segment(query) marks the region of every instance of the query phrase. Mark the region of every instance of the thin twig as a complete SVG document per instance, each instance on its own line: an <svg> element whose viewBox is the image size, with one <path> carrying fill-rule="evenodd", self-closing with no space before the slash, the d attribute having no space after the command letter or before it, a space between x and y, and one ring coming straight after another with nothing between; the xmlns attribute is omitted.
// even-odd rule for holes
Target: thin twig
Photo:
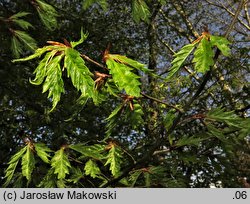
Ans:
<svg viewBox="0 0 250 204"><path fill-rule="evenodd" d="M103 65L99 63L87 56L83 54L81 54L81 57L90 62L94 64L99 67L104 69L107 70L107 69L108 68Z"/></svg>
<svg viewBox="0 0 250 204"><path fill-rule="evenodd" d="M141 92L141 96L142 95L146 98L150 99L156 102L163 104L176 110L179 112L183 112L183 110L173 105L167 103L158 99L153 97Z"/></svg>

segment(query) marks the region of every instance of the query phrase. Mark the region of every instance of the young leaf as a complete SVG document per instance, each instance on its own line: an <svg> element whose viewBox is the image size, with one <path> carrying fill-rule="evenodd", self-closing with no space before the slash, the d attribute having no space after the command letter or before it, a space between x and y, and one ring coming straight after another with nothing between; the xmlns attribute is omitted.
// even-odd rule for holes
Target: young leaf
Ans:
<svg viewBox="0 0 250 204"><path fill-rule="evenodd" d="M112 57L114 56L109 54L104 58L106 59L106 63L109 69L115 83L118 87L121 90L125 90L127 94L132 96L139 97L140 95L140 84L141 84L138 79L139 78L141 78L135 74L132 71L131 73L132 68L126 64L124 64L118 61L115 60L117 59Z"/></svg>
<svg viewBox="0 0 250 204"><path fill-rule="evenodd" d="M81 44L87 39L88 35L88 33L85 33L84 35L83 30L81 27L81 36L80 40L75 42L73 41L70 42L70 43L72 47L73 48L80 44Z"/></svg>
<svg viewBox="0 0 250 204"><path fill-rule="evenodd" d="M6 178L6 182L4 184L5 187L8 186L13 177L15 170L20 159L23 155L27 149L27 146L25 146L14 155L13 155L8 163L9 165L7 169L5 171L5 177L3 178Z"/></svg>
<svg viewBox="0 0 250 204"><path fill-rule="evenodd" d="M22 173L25 178L29 181L31 180L31 175L35 166L35 160L33 152L33 148L32 144L29 143L27 146L26 153L23 155L22 160Z"/></svg>
<svg viewBox="0 0 250 204"><path fill-rule="evenodd" d="M211 43L205 38L203 38L200 42L194 54L193 62L195 62L195 70L198 72L204 73L209 70L210 70L210 68L214 63L213 59L214 55L214 54Z"/></svg>
<svg viewBox="0 0 250 204"><path fill-rule="evenodd" d="M139 127L144 124L143 113L141 105L135 100L134 101L133 106L133 110L129 110L127 111L126 118L130 124L131 124L133 129L137 129Z"/></svg>
<svg viewBox="0 0 250 204"><path fill-rule="evenodd" d="M193 50L195 46L195 44L188 44L181 48L182 49L173 56L175 57L173 61L171 62L172 66L170 69L170 70L166 79L167 80L173 77L173 76L180 68L183 64L184 62L191 53Z"/></svg>
<svg viewBox="0 0 250 204"><path fill-rule="evenodd" d="M92 4L97 3L99 4L104 11L106 11L108 6L107 0L84 0L82 5L84 10L88 9Z"/></svg>
<svg viewBox="0 0 250 204"><path fill-rule="evenodd" d="M17 30L12 31L14 32L14 37L15 35L17 39L18 38L19 41L23 43L23 44L28 50L35 51L37 49L37 45L35 40L29 35L25 32Z"/></svg>
<svg viewBox="0 0 250 204"><path fill-rule="evenodd" d="M57 27L57 19L56 19L58 15L57 11L54 8L54 7L48 4L43 1L39 0L36 0L37 4L35 7L36 8L40 18L43 23L48 29L52 31L56 29Z"/></svg>
<svg viewBox="0 0 250 204"><path fill-rule="evenodd" d="M223 122L227 124L229 126L233 126L239 128L241 128L243 123L242 119L233 112L235 111L225 111L225 109L218 107L220 108L217 108L210 110L206 116L206 120L210 120L214 121Z"/></svg>
<svg viewBox="0 0 250 204"><path fill-rule="evenodd" d="M110 168L109 168L113 176L116 177L118 176L120 172L120 168L122 167L120 167L122 160L121 161L122 157L121 151L122 152L119 147L114 144L109 144L108 147L109 147L109 151L107 156L107 160L105 164L105 166L110 165Z"/></svg>
<svg viewBox="0 0 250 204"><path fill-rule="evenodd" d="M51 48L51 46L44 46L46 47L36 49L35 53L29 56L23 58L12 60L12 62L19 62L26 61L39 57L44 53L47 51L49 51Z"/></svg>
<svg viewBox="0 0 250 204"><path fill-rule="evenodd" d="M73 145L70 145L69 148L74 150L82 154L81 158L91 157L92 158L101 160L103 158L102 153L105 149L105 146L100 144L90 145L92 146L87 146L84 144L77 144Z"/></svg>
<svg viewBox="0 0 250 204"><path fill-rule="evenodd" d="M20 57L20 55L23 51L22 45L18 39L17 39L14 35L11 40L11 49L14 57L18 57L16 58Z"/></svg>
<svg viewBox="0 0 250 204"><path fill-rule="evenodd" d="M25 12L19 12L15 14L10 17L10 19L14 20L12 19L18 19L18 18L26 16L30 14L31 13Z"/></svg>
<svg viewBox="0 0 250 204"><path fill-rule="evenodd" d="M54 169L50 168L52 169L49 169L47 173L39 184L38 187L41 188L55 188L56 186L56 179L54 173Z"/></svg>
<svg viewBox="0 0 250 204"><path fill-rule="evenodd" d="M86 176L87 175L89 175L93 178L98 177L101 173L100 169L99 168L96 163L92 160L91 159L87 161L84 168Z"/></svg>
<svg viewBox="0 0 250 204"><path fill-rule="evenodd" d="M201 142L206 139L208 138L202 138L193 136L189 137L185 136L181 138L180 138L175 145L178 147L183 146L189 145L190 146L198 146L200 143Z"/></svg>
<svg viewBox="0 0 250 204"><path fill-rule="evenodd" d="M149 21L149 19L150 15L151 15L148 7L144 0L133 0L132 3L132 16L135 22L138 23L140 22L140 20L144 21L148 23Z"/></svg>
<svg viewBox="0 0 250 204"><path fill-rule="evenodd" d="M66 174L69 174L69 168L71 168L70 161L69 163L68 156L65 154L63 146L61 149L57 151L51 161L51 166L52 166L54 170L54 174L58 174L57 177L59 179L64 179L66 176Z"/></svg>
<svg viewBox="0 0 250 204"><path fill-rule="evenodd" d="M83 173L79 167L76 168L72 167L71 170L71 175L69 179L68 180L69 182L73 182L74 184L78 183L81 178L83 178Z"/></svg>
<svg viewBox="0 0 250 204"><path fill-rule="evenodd" d="M49 99L52 95L52 107L50 111L50 112L53 111L57 104L60 100L61 93L65 92L64 91L64 84L62 78L62 73L60 65L60 62L63 56L61 55L55 57L48 63L46 73L46 77L45 81L43 85L43 93L45 93L48 89L49 91L48 97Z"/></svg>
<svg viewBox="0 0 250 204"><path fill-rule="evenodd" d="M222 53L225 56L229 56L230 54L230 49L228 45L231 44L225 37L217 36L212 36L211 34L210 39L211 45L214 46L218 47L218 48Z"/></svg>
<svg viewBox="0 0 250 204"><path fill-rule="evenodd" d="M43 143L36 143L34 144L37 155L46 163L47 163L51 162L49 160L50 154L49 156L48 152L52 152L52 150L51 150Z"/></svg>
<svg viewBox="0 0 250 204"><path fill-rule="evenodd" d="M94 90L94 80L91 78L92 74L89 70L85 64L84 60L80 57L80 53L75 50L71 48L66 48L65 52L64 67L67 68L68 77L70 77L73 84L77 89L78 90L80 90L83 97L92 97L92 99L95 95Z"/></svg>
<svg viewBox="0 0 250 204"><path fill-rule="evenodd" d="M129 180L131 182L130 187L134 187L139 177L142 173L142 171L138 170L134 172L130 175Z"/></svg>
<svg viewBox="0 0 250 204"><path fill-rule="evenodd" d="M29 15L31 13L25 12L19 12L16 14L12 15L9 19L16 24L25 30L26 30L30 27L33 27L30 23L22 19L19 18Z"/></svg>
<svg viewBox="0 0 250 204"><path fill-rule="evenodd" d="M122 109L124 106L124 104L121 104L115 108L106 120L107 121L108 121L107 125L106 126L106 137L109 137L111 134L113 129L116 125L119 118L120 118L120 114Z"/></svg>

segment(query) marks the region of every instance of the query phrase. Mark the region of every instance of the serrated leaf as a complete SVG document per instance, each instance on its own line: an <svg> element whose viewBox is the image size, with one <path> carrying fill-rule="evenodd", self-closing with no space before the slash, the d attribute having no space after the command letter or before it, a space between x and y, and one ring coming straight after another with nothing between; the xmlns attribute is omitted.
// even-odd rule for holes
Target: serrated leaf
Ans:
<svg viewBox="0 0 250 204"><path fill-rule="evenodd" d="M175 54L174 57L175 57L173 61L171 62L172 66L170 69L170 70L167 77L166 76L166 80L167 80L171 79L176 72L180 69L184 62L187 58L192 52L195 46L195 44L190 44L183 46L180 50L180 51Z"/></svg>
<svg viewBox="0 0 250 204"><path fill-rule="evenodd" d="M37 11L41 20L46 27L50 30L52 31L56 29L57 27L57 18L58 14L54 7L48 4L43 1L39 0L36 0L38 6L36 6Z"/></svg>
<svg viewBox="0 0 250 204"><path fill-rule="evenodd" d="M29 12L19 12L15 14L10 17L10 19L18 19L18 18L26 16L30 14Z"/></svg>
<svg viewBox="0 0 250 204"><path fill-rule="evenodd" d="M74 41L70 42L70 43L72 47L73 48L80 44L81 44L87 39L88 35L88 33L83 33L83 29L81 27L81 37L79 41L73 42Z"/></svg>
<svg viewBox="0 0 250 204"><path fill-rule="evenodd" d="M5 170L5 174L4 178L6 178L6 180L4 184L5 187L8 186L13 177L15 170L20 159L23 155L27 149L27 146L25 146L14 155L13 155L8 163L9 165L7 169Z"/></svg>
<svg viewBox="0 0 250 204"><path fill-rule="evenodd" d="M87 161L84 168L86 176L87 175L89 175L93 178L94 178L98 177L101 173L100 169L99 168L96 163L92 160L91 159Z"/></svg>
<svg viewBox="0 0 250 204"><path fill-rule="evenodd" d="M49 169L47 173L43 178L41 182L39 183L38 187L41 188L55 188L56 186L56 179L54 173L54 169L50 168L52 169Z"/></svg>
<svg viewBox="0 0 250 204"><path fill-rule="evenodd" d="M49 156L48 152L54 152L48 148L44 143L36 143L34 144L37 155L46 163L50 163L49 159L50 155Z"/></svg>
<svg viewBox="0 0 250 204"><path fill-rule="evenodd" d="M50 61L47 66L46 74L46 78L44 83L43 86L43 93L45 93L48 89L49 91L48 97L49 99L52 95L52 107L50 111L50 112L53 111L57 104L60 100L61 94L64 93L64 84L62 78L62 73L60 65L60 62L63 56L64 55L59 55L50 60Z"/></svg>
<svg viewBox="0 0 250 204"><path fill-rule="evenodd" d="M34 144L29 143L27 146L26 153L23 155L22 160L22 174L29 182L31 179L31 175L35 166L35 160L33 152L33 147L32 145Z"/></svg>
<svg viewBox="0 0 250 204"><path fill-rule="evenodd" d="M219 107L214 109L213 109L208 112L206 116L207 121L208 120L212 120L220 122L223 122L230 126L235 126L233 127L241 128L242 122L243 122L241 118L234 113L234 111L225 111L225 109Z"/></svg>
<svg viewBox="0 0 250 204"><path fill-rule="evenodd" d="M132 3L132 16L135 22L138 23L140 22L140 20L147 22L149 22L149 18L151 14L149 10L149 8L145 2L144 0L133 0Z"/></svg>
<svg viewBox="0 0 250 204"><path fill-rule="evenodd" d="M127 94L132 96L139 97L140 95L140 81L138 80L140 77L132 72L132 68L130 67L125 64L120 63L116 61L112 57L112 55L108 54L106 59L106 63L109 69L115 83L119 89L120 90L125 90Z"/></svg>
<svg viewBox="0 0 250 204"><path fill-rule="evenodd" d="M121 165L120 167L122 160L122 156L121 151L118 146L114 145L109 145L110 147L107 157L107 160L104 166L105 166L109 165L110 167L109 168L113 176L115 177L119 176L120 172Z"/></svg>
<svg viewBox="0 0 250 204"><path fill-rule="evenodd" d="M88 9L91 5L95 3L99 4L104 11L106 11L108 7L108 4L106 0L84 0L82 6L84 10Z"/></svg>
<svg viewBox="0 0 250 204"><path fill-rule="evenodd" d="M23 52L22 45L18 39L14 36L13 36L11 40L11 49L14 57L20 57L20 54Z"/></svg>
<svg viewBox="0 0 250 204"><path fill-rule="evenodd" d="M15 36L17 37L19 41L23 43L23 44L28 50L35 51L37 49L37 45L35 40L29 35L26 32L18 30L15 30L13 31Z"/></svg>
<svg viewBox="0 0 250 204"><path fill-rule="evenodd" d="M49 46L44 46L46 47L36 49L35 53L29 56L23 58L12 60L12 62L15 62L28 61L35 58L40 57L42 54L51 49L51 47Z"/></svg>
<svg viewBox="0 0 250 204"><path fill-rule="evenodd" d="M128 121L131 125L133 129L136 129L145 123L144 122L143 116L144 114L141 106L135 99L133 102L133 110L128 110L126 116L126 120L128 120Z"/></svg>
<svg viewBox="0 0 250 204"><path fill-rule="evenodd" d="M56 152L51 161L51 166L52 166L54 170L54 174L57 174L57 178L60 179L64 179L66 176L66 174L69 174L69 168L71 168L70 161L69 163L68 156L65 154L64 149L65 148L62 148Z"/></svg>
<svg viewBox="0 0 250 204"><path fill-rule="evenodd" d="M176 142L175 146L179 147L182 146L187 146L185 145L192 146L198 146L200 143L201 142L206 139L208 138L202 138L193 136L189 137L185 136L183 137L182 137Z"/></svg>
<svg viewBox="0 0 250 204"><path fill-rule="evenodd" d="M108 121L107 126L106 124L106 129L107 129L105 133L106 133L106 137L109 137L110 136L113 129L116 125L120 116L121 111L124 106L124 104L121 104L115 108L109 116L109 117L104 120Z"/></svg>
<svg viewBox="0 0 250 204"><path fill-rule="evenodd" d="M13 22L22 28L22 29L27 30L31 27L32 28L34 28L30 23L22 19L15 19L11 21L13 21Z"/></svg>
<svg viewBox="0 0 250 204"><path fill-rule="evenodd" d="M222 53L225 56L229 56L230 54L230 47L227 45L231 44L225 37L217 36L212 36L211 34L210 39L212 46L214 46L218 47L218 48Z"/></svg>
<svg viewBox="0 0 250 204"><path fill-rule="evenodd" d="M130 175L129 180L131 182L130 187L134 187L139 177L142 173L143 172L139 170L134 172Z"/></svg>
<svg viewBox="0 0 250 204"><path fill-rule="evenodd" d="M92 158L101 160L102 158L103 160L103 156L102 154L105 149L105 146L100 144L90 145L92 146L87 146L84 144L77 144L73 145L70 145L69 148L74 150L82 154L83 156L79 157L82 158L90 157Z"/></svg>
<svg viewBox="0 0 250 204"><path fill-rule="evenodd" d="M70 77L73 85L75 87L79 90L81 91L82 97L91 97L93 98L95 96L94 89L95 84L93 79L91 78L92 74L89 70L85 64L84 60L81 58L80 53L75 50L71 48L66 48L65 52L64 67L67 69L68 77Z"/></svg>
<svg viewBox="0 0 250 204"><path fill-rule="evenodd" d="M83 177L83 173L79 167L76 168L72 167L71 170L71 175L69 179L68 180L69 182L73 182L74 184L78 183L81 178Z"/></svg>
<svg viewBox="0 0 250 204"><path fill-rule="evenodd" d="M194 57L192 62L195 62L195 69L197 72L204 73L209 70L210 70L210 68L214 63L214 59L213 61L214 54L211 43L205 38L203 38L200 42L195 52L194 53Z"/></svg>

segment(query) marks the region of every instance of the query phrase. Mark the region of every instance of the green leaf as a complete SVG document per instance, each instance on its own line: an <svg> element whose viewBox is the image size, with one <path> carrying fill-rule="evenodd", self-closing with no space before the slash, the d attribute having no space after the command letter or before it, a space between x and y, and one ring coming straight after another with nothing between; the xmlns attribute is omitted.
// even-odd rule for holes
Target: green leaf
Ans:
<svg viewBox="0 0 250 204"><path fill-rule="evenodd" d="M213 109L208 112L206 116L206 120L221 122L225 123L229 126L233 126L239 128L241 128L243 123L244 119L241 118L234 113L234 111L225 111L225 109L219 107L214 109Z"/></svg>
<svg viewBox="0 0 250 204"><path fill-rule="evenodd" d="M180 138L175 145L176 146L178 147L183 146L198 146L200 143L201 142L206 139L208 138L206 137L203 138L194 136L189 137L185 136L181 138Z"/></svg>
<svg viewBox="0 0 250 204"><path fill-rule="evenodd" d="M54 7L48 4L43 1L39 0L36 0L37 4L36 8L40 18L43 23L48 29L52 31L56 29L57 27L57 18L58 14Z"/></svg>
<svg viewBox="0 0 250 204"><path fill-rule="evenodd" d="M49 156L48 152L54 152L48 148L44 143L36 143L34 144L37 155L46 163L50 163L49 159L50 155Z"/></svg>
<svg viewBox="0 0 250 204"><path fill-rule="evenodd" d="M64 179L66 176L66 174L69 174L69 168L71 168L70 161L69 163L68 156L65 154L63 146L61 149L57 151L51 161L51 166L52 166L54 170L54 174L57 174L57 178L60 179Z"/></svg>
<svg viewBox="0 0 250 204"><path fill-rule="evenodd" d="M214 54L211 43L207 39L203 38L199 44L195 52L194 53L194 57L192 62L195 62L195 70L198 72L204 73L209 70L210 70L210 68L214 63L213 59L214 55Z"/></svg>
<svg viewBox="0 0 250 204"><path fill-rule="evenodd" d="M27 146L26 153L23 155L22 160L22 174L29 182L31 179L31 175L35 166L35 160L33 152L33 144L29 143Z"/></svg>
<svg viewBox="0 0 250 204"><path fill-rule="evenodd" d="M47 173L39 184L38 187L41 188L55 188L56 186L56 179L54 173L54 169L50 168L52 169L49 169Z"/></svg>
<svg viewBox="0 0 250 204"><path fill-rule="evenodd" d="M92 74L89 70L85 64L84 60L81 58L80 53L75 50L71 48L66 48L65 53L64 67L67 69L68 77L70 77L74 87L81 91L82 97L95 97L94 88L94 84L95 86L94 80L91 78Z"/></svg>
<svg viewBox="0 0 250 204"><path fill-rule="evenodd" d="M70 179L68 179L69 182L73 182L74 184L78 183L81 178L83 178L83 173L79 167L76 168L72 167L71 170Z"/></svg>
<svg viewBox="0 0 250 204"><path fill-rule="evenodd" d="M180 69L184 62L187 58L192 52L195 46L195 44L189 44L184 46L183 46L180 51L175 54L174 55L175 58L174 59L171 63L172 65L172 67L171 67L167 77L166 80L171 79L176 72Z"/></svg>
<svg viewBox="0 0 250 204"><path fill-rule="evenodd" d="M26 16L30 14L29 12L19 12L15 14L10 17L10 19L14 20L12 19L18 19L18 18Z"/></svg>
<svg viewBox="0 0 250 204"><path fill-rule="evenodd" d="M18 19L14 20L16 19L12 20L13 22L22 28L22 29L27 30L31 27L32 28L34 28L30 23L24 20L20 19Z"/></svg>
<svg viewBox="0 0 250 204"><path fill-rule="evenodd" d="M84 10L88 9L91 5L95 3L99 4L104 11L106 11L108 7L108 4L106 0L83 0L83 4L82 5Z"/></svg>
<svg viewBox="0 0 250 204"><path fill-rule="evenodd" d="M13 155L8 163L9 165L7 169L5 171L5 176L6 180L4 184L5 187L8 186L13 177L15 171L18 163L20 159L26 151L27 150L27 146L25 146L14 155Z"/></svg>
<svg viewBox="0 0 250 204"><path fill-rule="evenodd" d="M80 158L85 157L83 158L90 157L95 159L99 159L99 160L103 159L102 153L104 152L105 148L105 146L100 144L90 145L92 146L87 146L84 144L76 144L74 145L70 145L69 148L74 150L82 154L83 156Z"/></svg>
<svg viewBox="0 0 250 204"><path fill-rule="evenodd" d="M210 39L211 45L214 46L218 47L218 48L222 53L225 56L230 56L230 47L227 45L231 44L225 37L217 36L212 36L211 34Z"/></svg>
<svg viewBox="0 0 250 204"><path fill-rule="evenodd" d="M20 57L20 55L23 51L22 45L20 41L14 36L13 36L11 40L11 49L14 57Z"/></svg>
<svg viewBox="0 0 250 204"><path fill-rule="evenodd" d="M46 73L46 77L45 81L43 85L43 93L45 93L48 89L49 91L48 97L49 99L52 95L52 107L50 111L50 112L53 111L59 101L60 101L61 93L65 92L64 91L64 84L62 78L62 73L60 65L60 62L63 56L64 55L59 55L50 60L50 61L47 66Z"/></svg>
<svg viewBox="0 0 250 204"><path fill-rule="evenodd" d="M35 51L37 49L37 45L35 40L29 35L25 32L17 30L15 30L13 31L15 36L17 37L19 41L23 43L23 44L28 50Z"/></svg>
<svg viewBox="0 0 250 204"><path fill-rule="evenodd" d="M109 69L115 83L118 86L119 90L123 90L124 89L128 95L138 97L140 96L140 81L137 79L141 78L132 72L132 68L128 66L125 64L120 63L118 59L118 61L115 60L117 59L112 57L114 56L109 54L108 55L106 59L106 63Z"/></svg>
<svg viewBox="0 0 250 204"><path fill-rule="evenodd" d="M126 116L126 120L130 123L133 129L137 129L139 127L144 124L144 122L143 115L144 115L141 105L135 100L133 100L133 110L130 110L130 109L128 106L129 111L128 109Z"/></svg>
<svg viewBox="0 0 250 204"><path fill-rule="evenodd" d="M73 48L80 44L81 44L87 39L88 35L88 33L83 33L83 29L81 27L81 37L79 41L75 42L71 41L73 42L70 42L70 43L72 47Z"/></svg>
<svg viewBox="0 0 250 204"><path fill-rule="evenodd" d="M51 49L51 46L44 46L46 47L36 49L35 53L29 56L23 58L12 60L12 62L15 62L28 61L35 58L40 57L42 54Z"/></svg>
<svg viewBox="0 0 250 204"><path fill-rule="evenodd" d="M130 187L134 187L139 177L142 173L142 171L138 170L134 172L130 175L129 180L131 182Z"/></svg>
<svg viewBox="0 0 250 204"><path fill-rule="evenodd" d="M106 137L109 137L111 134L113 129L116 125L118 121L119 117L120 119L120 114L124 106L124 104L121 104L115 108L109 116L110 117L106 118L106 122L107 120L108 122L106 126Z"/></svg>
<svg viewBox="0 0 250 204"><path fill-rule="evenodd" d="M140 22L140 20L144 21L148 23L149 22L149 18L151 14L149 10L149 8L145 2L144 0L133 0L132 3L132 16L135 22L138 23Z"/></svg>
<svg viewBox="0 0 250 204"><path fill-rule="evenodd" d="M105 164L105 166L110 165L110 168L109 168L113 176L115 177L119 176L120 172L121 165L120 167L122 160L122 152L119 147L113 144L109 144L109 148L110 148L107 156L107 160Z"/></svg>
<svg viewBox="0 0 250 204"><path fill-rule="evenodd" d="M86 176L87 175L89 175L93 178L94 178L98 177L101 173L100 169L99 168L96 163L92 160L91 159L87 161L84 168Z"/></svg>

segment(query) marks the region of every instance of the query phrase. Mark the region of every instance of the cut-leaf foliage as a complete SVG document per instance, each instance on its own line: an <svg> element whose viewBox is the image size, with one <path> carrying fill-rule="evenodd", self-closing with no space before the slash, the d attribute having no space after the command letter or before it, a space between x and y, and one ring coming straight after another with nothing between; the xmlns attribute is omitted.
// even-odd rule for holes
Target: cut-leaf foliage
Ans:
<svg viewBox="0 0 250 204"><path fill-rule="evenodd" d="M22 19L19 18L24 17L30 14L31 13L25 12L19 12L15 14L10 17L9 20L10 20L22 28L22 29L27 30L31 27L33 27L30 23Z"/></svg>
<svg viewBox="0 0 250 204"><path fill-rule="evenodd" d="M214 51L213 51L211 43L205 38L203 38L199 44L194 54L193 62L195 62L195 69L197 72L204 73L209 70L210 70L210 68L214 63L213 59L214 55Z"/></svg>
<svg viewBox="0 0 250 204"><path fill-rule="evenodd" d="M57 180L54 173L54 169L50 168L52 169L49 169L47 173L43 178L41 182L39 183L38 187L41 188L55 188L56 186L56 182Z"/></svg>
<svg viewBox="0 0 250 204"><path fill-rule="evenodd" d="M20 159L26 151L27 150L27 146L25 146L14 155L13 155L8 163L9 165L7 169L5 170L5 174L6 182L4 184L5 187L8 186L12 179L17 166Z"/></svg>
<svg viewBox="0 0 250 204"><path fill-rule="evenodd" d="M176 146L178 147L183 146L187 146L185 145L192 146L198 146L200 143L201 142L206 139L208 138L202 137L204 138L200 137L190 136L192 137L183 136L185 137L180 138L175 145Z"/></svg>
<svg viewBox="0 0 250 204"><path fill-rule="evenodd" d="M67 48L65 51L65 55L64 66L67 70L68 77L70 77L74 87L81 91L82 97L89 97L93 98L95 94L94 93L94 80L91 78L92 74L86 66L84 61L81 57L79 53L75 50L71 48Z"/></svg>
<svg viewBox="0 0 250 204"><path fill-rule="evenodd" d="M101 5L101 8L105 11L107 10L108 6L107 0L83 0L83 4L82 5L84 10L88 9L91 5L95 3L99 5L100 7Z"/></svg>
<svg viewBox="0 0 250 204"><path fill-rule="evenodd" d="M149 22L149 18L151 14L149 10L149 8L145 1L143 0L132 0L132 16L135 22L138 23L141 21L144 21L148 23Z"/></svg>
<svg viewBox="0 0 250 204"><path fill-rule="evenodd" d="M69 182L73 182L75 185L78 181L79 183L79 180L83 177L83 173L79 167L76 168L72 167L71 170L71 175L69 179L68 180Z"/></svg>
<svg viewBox="0 0 250 204"><path fill-rule="evenodd" d="M171 79L176 72L180 69L184 62L191 53L193 50L195 46L195 44L188 44L181 48L182 49L173 56L175 57L174 60L170 63L172 63L172 67L171 67L167 77L166 80Z"/></svg>
<svg viewBox="0 0 250 204"><path fill-rule="evenodd" d="M139 97L140 95L140 81L137 79L141 78L139 76L132 72L134 68L138 69L142 69L142 64L136 62L128 58L122 57L119 55L108 54L104 56L106 63L109 69L115 83L119 89L119 90L123 90L124 89L128 95L133 96Z"/></svg>
<svg viewBox="0 0 250 204"><path fill-rule="evenodd" d="M29 143L27 146L26 152L25 153L22 157L22 174L29 182L31 179L31 175L35 166L35 160L33 152L33 144Z"/></svg>
<svg viewBox="0 0 250 204"><path fill-rule="evenodd" d="M61 148L61 149L57 151L51 160L51 166L52 166L54 170L54 174L57 174L57 178L60 179L64 179L66 176L66 174L69 174L69 170L71 167L70 162L69 162L67 154L64 152L64 148Z"/></svg>
<svg viewBox="0 0 250 204"><path fill-rule="evenodd" d="M114 144L109 144L109 151L106 158L107 158L107 160L105 164L105 166L107 165L111 166L109 168L113 176L115 177L119 176L121 166L120 166L122 162L122 152L120 148Z"/></svg>
<svg viewBox="0 0 250 204"><path fill-rule="evenodd" d="M76 42L72 41L70 43L72 47L72 48L76 47L76 46L81 44L87 39L88 35L88 33L84 33L82 27L81 29L81 38L77 41Z"/></svg>
<svg viewBox="0 0 250 204"><path fill-rule="evenodd" d="M76 89L81 91L81 97L86 99L91 98L95 101L96 99L95 84L93 79L91 78L93 74L89 70L86 66L84 60L81 58L80 53L67 45L57 42L52 41L48 41L51 45L40 48L37 49L34 54L24 58L13 60L13 62L26 61L36 58L40 57L45 53L45 55L37 67L34 72L36 74L35 79L30 81L33 85L39 85L43 83L43 93L49 90L48 98L52 98L52 108L50 111L54 110L54 109L60 100L62 92L64 94L64 84L62 78L62 72L66 67L68 77L70 77L73 85ZM74 47L80 44L84 41L88 34L84 34L81 30L81 39L76 42L71 42L71 46ZM64 57L64 65L62 62Z"/></svg>
<svg viewBox="0 0 250 204"><path fill-rule="evenodd" d="M218 48L222 53L225 56L229 56L230 54L230 47L228 46L230 43L225 37L217 36L210 36L210 41L213 47L214 46L218 47Z"/></svg>
<svg viewBox="0 0 250 204"><path fill-rule="evenodd" d="M53 151L51 150L43 143L36 143L34 144L37 155L46 163L47 163L51 162L49 161L50 155L48 153Z"/></svg>
<svg viewBox="0 0 250 204"><path fill-rule="evenodd" d="M19 57L20 55L23 51L25 49L32 51L35 51L37 49L37 45L35 40L29 35L26 32L18 30L12 30L13 36L11 42L11 47L13 54L15 57Z"/></svg>
<svg viewBox="0 0 250 204"><path fill-rule="evenodd" d="M49 4L48 4L41 0L35 0L37 4L34 5L36 5L35 7L38 13L40 18L43 23L48 29L52 31L56 29L57 27L57 18L58 14L54 7Z"/></svg>
<svg viewBox="0 0 250 204"><path fill-rule="evenodd" d="M99 168L96 163L92 160L91 159L87 161L84 168L85 172L85 174L91 176L93 178L98 177L101 173L100 169Z"/></svg>
<svg viewBox="0 0 250 204"><path fill-rule="evenodd" d="M82 154L82 155L84 155L79 158L84 158L89 157L94 159L96 160L100 159L99 160L103 159L103 157L102 153L103 153L105 149L105 145L97 144L89 146L87 146L84 144L77 144L73 145L70 145L69 148L74 150Z"/></svg>

